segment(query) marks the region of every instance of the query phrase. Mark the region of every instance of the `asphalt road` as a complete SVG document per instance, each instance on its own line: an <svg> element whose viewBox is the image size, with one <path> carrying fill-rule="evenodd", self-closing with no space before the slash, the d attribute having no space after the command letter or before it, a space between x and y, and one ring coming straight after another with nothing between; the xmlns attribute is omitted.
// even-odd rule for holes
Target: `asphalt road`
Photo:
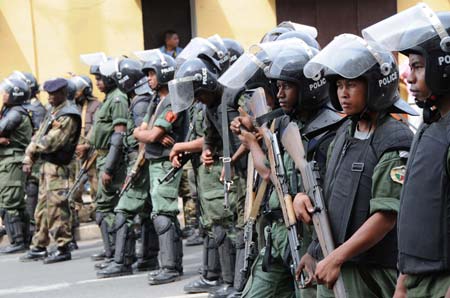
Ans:
<svg viewBox="0 0 450 298"><path fill-rule="evenodd" d="M184 257L183 261L184 273L180 281L163 285L151 286L147 285L147 273L141 273L129 276L105 279L96 279L94 267L94 262L90 260L90 255L101 249L101 241L91 241L79 242L80 248L72 253L72 260L60 263L45 265L41 261L28 263L18 262L19 255L0 256L0 297L6 297L49 298L53 297L64 298L74 297L81 298L99 298L103 297L114 298L127 298L154 297L179 298L188 297L192 298L207 297L207 294L186 295L183 291L183 286L190 281L198 278L198 269L201 264L201 252L202 246L184 247Z"/></svg>

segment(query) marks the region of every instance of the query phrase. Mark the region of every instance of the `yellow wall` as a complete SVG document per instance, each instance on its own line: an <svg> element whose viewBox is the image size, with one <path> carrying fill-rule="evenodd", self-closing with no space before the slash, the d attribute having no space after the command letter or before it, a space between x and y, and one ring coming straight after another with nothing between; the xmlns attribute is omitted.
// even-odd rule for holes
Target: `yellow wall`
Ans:
<svg viewBox="0 0 450 298"><path fill-rule="evenodd" d="M197 32L197 36L206 37L217 33L222 37L226 37L235 39L242 43L245 49L248 49L250 45L257 43L262 37L265 32L276 26L276 17L275 0L195 0L195 12Z"/></svg>
<svg viewBox="0 0 450 298"><path fill-rule="evenodd" d="M78 74L88 74L90 68L80 62L79 55L85 53L103 51L108 55L115 56L123 54L129 55L132 51L143 49L143 34L141 0L111 0L107 1L89 0L0 0L0 78L4 78L14 70L30 71L37 75L39 82L57 76L64 76L69 72L74 72Z"/></svg>
<svg viewBox="0 0 450 298"><path fill-rule="evenodd" d="M420 2L423 2L427 4L435 11L449 11L450 9L450 1L446 0L397 0L397 5L398 11L401 11L406 9Z"/></svg>

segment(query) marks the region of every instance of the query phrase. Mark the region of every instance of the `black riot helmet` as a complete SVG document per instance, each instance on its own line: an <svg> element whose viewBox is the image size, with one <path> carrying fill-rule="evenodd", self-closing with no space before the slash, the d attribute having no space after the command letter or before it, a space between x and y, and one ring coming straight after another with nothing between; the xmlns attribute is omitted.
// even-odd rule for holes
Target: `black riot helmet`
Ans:
<svg viewBox="0 0 450 298"><path fill-rule="evenodd" d="M424 3L419 4L364 29L362 32L365 39L376 42L389 51L399 51L406 55L413 53L423 56L426 62L425 69L425 80L427 87L431 90L432 94L429 99L432 101L437 99L442 95L450 93L450 12L444 12L436 13Z"/></svg>
<svg viewBox="0 0 450 298"><path fill-rule="evenodd" d="M154 49L145 51L135 52L135 54L139 59L143 61L142 72L147 75L150 70L153 70L156 74L159 85L166 85L174 78L176 67L176 63L173 57L163 53L158 49Z"/></svg>
<svg viewBox="0 0 450 298"><path fill-rule="evenodd" d="M318 80L314 80L310 78L306 78L303 73L303 70L305 66L313 56L317 53L316 49L309 47L305 42L301 45L283 49L275 58L269 68L266 69L266 76L271 79L285 81L295 84L298 88L298 109L313 110L317 109L325 104L328 99L328 85L326 79L322 78Z"/></svg>
<svg viewBox="0 0 450 298"><path fill-rule="evenodd" d="M33 74L26 72L19 71L15 70L9 77L9 78L18 79L24 81L30 88L31 95L30 96L31 98L35 97L38 92L39 94L39 85L37 81L37 80Z"/></svg>
<svg viewBox="0 0 450 298"><path fill-rule="evenodd" d="M81 96L81 95L86 96L91 95L92 91L92 83L88 77L84 76L73 76L68 80L72 83L68 83L68 92L69 94L71 89L69 86L73 83L75 87L75 97L77 98Z"/></svg>
<svg viewBox="0 0 450 298"><path fill-rule="evenodd" d="M89 76L83 75L79 75L79 76L85 83L86 81L88 85L89 86L83 89L83 94L86 96L92 96L93 89L93 85L92 81Z"/></svg>
<svg viewBox="0 0 450 298"><path fill-rule="evenodd" d="M90 74L95 75L98 80L98 76L103 82L107 91L114 89L116 85L115 81L111 78L102 74L100 71L100 65L106 63L110 60L112 60L112 58L108 58L103 52L96 52L98 53L94 53L84 54L80 55L80 60L84 63L90 66Z"/></svg>
<svg viewBox="0 0 450 298"><path fill-rule="evenodd" d="M244 53L244 49L240 43L235 40L228 38L222 38L223 42L228 51L229 55L229 62L230 66Z"/></svg>
<svg viewBox="0 0 450 298"><path fill-rule="evenodd" d="M31 92L28 84L21 80L13 78L5 78L0 84L0 93L3 92L9 94L8 105L21 105L26 101L30 99Z"/></svg>
<svg viewBox="0 0 450 298"><path fill-rule="evenodd" d="M267 32L263 37L260 42L261 43L271 42L277 40L283 34L294 31L305 32L303 33L307 34L313 38L317 38L317 29L314 27L306 25L296 23L289 21L285 21L283 22L282 22L276 27Z"/></svg>
<svg viewBox="0 0 450 298"><path fill-rule="evenodd" d="M72 78L68 78L70 79L66 79L67 83L67 100L72 101L74 101L76 93L77 93L77 87Z"/></svg>
<svg viewBox="0 0 450 298"><path fill-rule="evenodd" d="M169 91L172 104L172 109L176 114L189 108L200 91L205 91L210 93L214 93L221 90L220 84L218 82L218 70L206 60L198 58L194 58L183 63L176 72L173 80L169 82Z"/></svg>
<svg viewBox="0 0 450 298"><path fill-rule="evenodd" d="M375 44L369 43L357 36L352 34L342 34L334 38L320 53L312 58L304 68L304 72L305 76L314 80L319 83L326 78L329 82L329 94L332 104L337 110L343 111L337 96L337 90L336 81L341 78L350 79L362 79L366 81L367 85L366 110L377 112L397 112L408 113L415 116L416 112L405 102L397 97L398 83L399 75L395 59L392 54L388 51L378 48Z"/></svg>
<svg viewBox="0 0 450 298"><path fill-rule="evenodd" d="M208 60L209 64L213 65L222 73L228 68L229 64L229 60L228 51L220 37L221 36L216 35L210 37L207 39L199 37L193 38L183 50L176 58L177 66L179 67L185 62L191 59L196 58L201 58L204 60Z"/></svg>
<svg viewBox="0 0 450 298"><path fill-rule="evenodd" d="M133 91L137 94L142 94L149 90L147 81L146 76L142 71L142 63L136 60L127 58L121 60L117 59L113 59L107 62L100 65L100 70L101 74L114 80L118 87L121 91L127 94Z"/></svg>

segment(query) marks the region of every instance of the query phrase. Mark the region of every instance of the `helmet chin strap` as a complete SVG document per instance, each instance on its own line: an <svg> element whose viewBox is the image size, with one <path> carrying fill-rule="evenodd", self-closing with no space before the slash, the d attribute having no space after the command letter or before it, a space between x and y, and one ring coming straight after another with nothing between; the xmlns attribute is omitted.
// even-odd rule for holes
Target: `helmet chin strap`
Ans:
<svg viewBox="0 0 450 298"><path fill-rule="evenodd" d="M429 124L439 119L440 118L440 114L438 109L437 109L436 105L440 99L440 97L431 93L430 92L430 96L429 96L423 101L421 101L416 98L415 97L415 102L419 108L422 108L423 112L423 119L424 123Z"/></svg>

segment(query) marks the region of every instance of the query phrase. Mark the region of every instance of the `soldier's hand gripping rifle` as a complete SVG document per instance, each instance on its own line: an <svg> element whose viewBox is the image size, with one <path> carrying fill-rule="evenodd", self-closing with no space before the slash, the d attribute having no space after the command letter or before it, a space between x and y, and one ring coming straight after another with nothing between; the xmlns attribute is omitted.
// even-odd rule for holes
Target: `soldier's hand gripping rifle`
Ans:
<svg viewBox="0 0 450 298"><path fill-rule="evenodd" d="M69 190L65 197L67 200L71 200L72 197L74 193L77 189L79 189L80 185L83 180L83 179L97 159L98 154L96 150L93 148L91 148L88 153L88 157L83 163L79 172L78 173L74 183Z"/></svg>
<svg viewBox="0 0 450 298"><path fill-rule="evenodd" d="M270 179L273 185L279 200L284 222L288 232L288 240L292 261L290 268L295 279L296 274L296 270L300 262L300 243L298 238L296 217L293 208L292 196L289 193L287 178L284 168L282 156L279 147L276 135L266 128L262 128L264 140L267 148L270 167ZM300 281L296 280L296 284L297 288L304 288L305 286L304 276L301 273Z"/></svg>
<svg viewBox="0 0 450 298"><path fill-rule="evenodd" d="M179 156L180 167L172 167L162 179L158 179L159 184L165 183L166 182L170 182L181 169L183 169L184 165L189 161L191 160L192 156L192 154L187 152L183 153L180 153Z"/></svg>
<svg viewBox="0 0 450 298"><path fill-rule="evenodd" d="M295 123L290 122L284 132L281 140L284 147L294 161L296 168L300 171L304 188L306 193L309 197L314 207L314 212L312 215L313 224L324 256L328 256L335 248L330 225L324 200L321 188L318 183L318 179L320 179L318 168L316 161L307 162L305 151L298 127ZM345 298L347 297L343 281L340 274L333 288L334 294L336 298Z"/></svg>
<svg viewBox="0 0 450 298"><path fill-rule="evenodd" d="M121 189L119 193L119 197L123 197L121 196L128 190L138 174L145 163L145 150L142 145L139 151L137 158L134 163L133 166L130 171L127 175Z"/></svg>

